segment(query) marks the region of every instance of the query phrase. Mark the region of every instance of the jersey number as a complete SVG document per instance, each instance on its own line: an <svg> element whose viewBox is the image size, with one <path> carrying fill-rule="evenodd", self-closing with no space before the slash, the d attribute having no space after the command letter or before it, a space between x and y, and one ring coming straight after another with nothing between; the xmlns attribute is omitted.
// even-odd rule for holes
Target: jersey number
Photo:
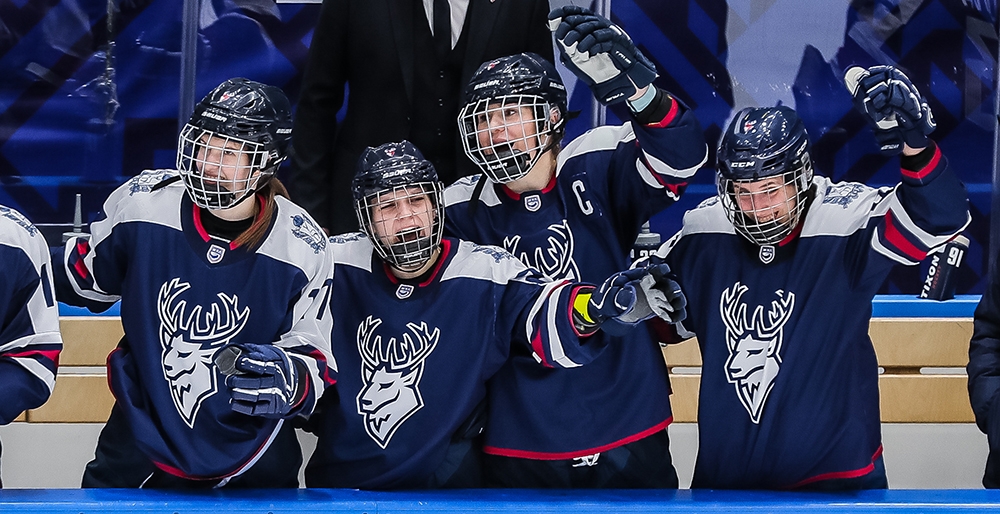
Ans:
<svg viewBox="0 0 1000 514"><path fill-rule="evenodd" d="M313 289L308 295L309 298L314 299L319 295L320 291L326 289L316 317L317 320L322 320L324 313L328 310L324 307L329 306L332 311L332 293L333 279L326 279L321 288Z"/></svg>

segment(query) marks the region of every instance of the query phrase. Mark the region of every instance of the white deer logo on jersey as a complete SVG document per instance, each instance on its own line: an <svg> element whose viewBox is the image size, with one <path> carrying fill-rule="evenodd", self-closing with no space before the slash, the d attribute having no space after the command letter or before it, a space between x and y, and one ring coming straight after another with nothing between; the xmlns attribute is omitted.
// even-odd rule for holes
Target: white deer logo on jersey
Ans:
<svg viewBox="0 0 1000 514"><path fill-rule="evenodd" d="M187 302L183 300L177 301L179 295L190 288L190 284L175 278L162 285L158 296L159 334L162 347L162 362L164 375L170 385L172 397L178 412L189 427L193 427L199 409L203 401L217 392L217 378L212 359L217 350L227 343L243 329L249 317L250 308L238 309L238 297L217 293L221 303L213 302L209 310L203 314L203 307L197 304L186 317Z"/></svg>
<svg viewBox="0 0 1000 514"><path fill-rule="evenodd" d="M357 341L362 363L363 386L357 397L357 413L364 416L366 432L384 450L398 428L424 405L418 386L423 372L425 360L435 348L439 338L439 328L429 330L426 322L406 324L412 334L404 333L401 339L391 338L383 346L382 337L373 333L381 323L381 319L370 316L358 326Z"/></svg>
<svg viewBox="0 0 1000 514"><path fill-rule="evenodd" d="M755 306L749 325L747 321L747 305L740 300L749 287L736 282L734 286L722 293L720 304L721 315L726 328L726 340L730 355L726 362L726 373L728 382L734 384L739 398L755 424L759 424L765 403L772 389L781 364L781 354L783 328L793 312L795 295L791 292L776 291L777 300L773 300L765 319L764 306Z"/></svg>
<svg viewBox="0 0 1000 514"><path fill-rule="evenodd" d="M521 241L521 235L516 235L504 238L503 248L518 258L524 265L536 269L551 280L580 280L580 274L577 266L573 258L574 246L574 238L567 220L546 227L551 234L547 237L548 248L539 247L534 248L533 255L529 255L530 249L519 249Z"/></svg>

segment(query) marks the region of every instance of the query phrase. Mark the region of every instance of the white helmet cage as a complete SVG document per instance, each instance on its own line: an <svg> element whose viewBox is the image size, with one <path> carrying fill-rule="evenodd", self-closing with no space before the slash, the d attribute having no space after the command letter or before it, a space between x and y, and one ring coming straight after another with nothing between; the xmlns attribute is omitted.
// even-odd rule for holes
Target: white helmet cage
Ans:
<svg viewBox="0 0 1000 514"><path fill-rule="evenodd" d="M798 224L807 206L813 173L810 158L808 152L803 152L795 167L784 172L755 180L751 179L743 180L728 178L722 174L717 174L717 188L724 211L738 233L757 245L766 245L777 244L790 234ZM788 194L788 185L794 186L794 193ZM763 188L759 186L770 181L769 187Z"/></svg>
<svg viewBox="0 0 1000 514"><path fill-rule="evenodd" d="M356 212L363 232L370 238L377 253L385 262L402 271L416 271L426 264L442 241L444 224L443 184L439 181L424 181L399 185L363 196L355 201Z"/></svg>
<svg viewBox="0 0 1000 514"><path fill-rule="evenodd" d="M252 194L261 185L272 177L281 161L275 150L268 151L264 145L186 124L179 135L177 165L194 203L200 207L208 209L225 209L233 206Z"/></svg>
<svg viewBox="0 0 1000 514"><path fill-rule="evenodd" d="M545 151L555 145L557 133L564 123L560 109L540 96L525 94L514 94L479 100L465 105L459 116L459 129L465 152L483 171L495 183L508 183L524 177Z"/></svg>

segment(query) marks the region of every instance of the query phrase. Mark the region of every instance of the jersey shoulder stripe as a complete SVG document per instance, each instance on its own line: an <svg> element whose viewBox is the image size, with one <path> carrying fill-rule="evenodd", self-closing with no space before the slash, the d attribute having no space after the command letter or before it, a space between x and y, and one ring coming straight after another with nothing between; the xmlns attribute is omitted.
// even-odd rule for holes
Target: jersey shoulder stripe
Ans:
<svg viewBox="0 0 1000 514"><path fill-rule="evenodd" d="M801 237L830 236L848 236L867 227L872 217L883 215L889 206L888 198L892 196L892 187L874 188L861 183L849 182L834 183L827 177L815 176L813 180L815 195L806 215Z"/></svg>

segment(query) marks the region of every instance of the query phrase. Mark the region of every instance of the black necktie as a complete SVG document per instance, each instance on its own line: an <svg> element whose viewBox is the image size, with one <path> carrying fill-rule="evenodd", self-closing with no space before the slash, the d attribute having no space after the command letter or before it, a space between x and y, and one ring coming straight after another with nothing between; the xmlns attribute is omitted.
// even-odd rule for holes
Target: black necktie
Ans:
<svg viewBox="0 0 1000 514"><path fill-rule="evenodd" d="M451 48L451 21L450 8L448 0L434 0L433 15L435 47L438 56L442 58L446 57Z"/></svg>

